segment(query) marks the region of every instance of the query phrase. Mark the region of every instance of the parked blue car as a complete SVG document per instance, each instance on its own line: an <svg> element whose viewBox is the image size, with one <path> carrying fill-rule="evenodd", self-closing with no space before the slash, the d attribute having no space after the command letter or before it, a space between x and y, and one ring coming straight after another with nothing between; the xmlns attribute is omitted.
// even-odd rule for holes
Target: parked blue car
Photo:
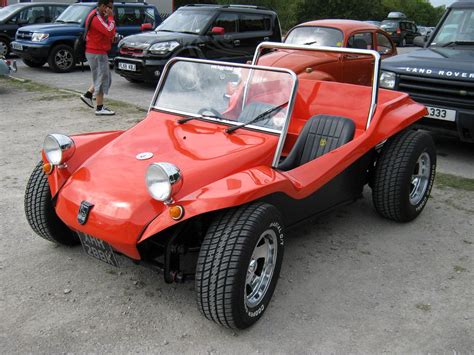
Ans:
<svg viewBox="0 0 474 355"><path fill-rule="evenodd" d="M74 52L74 43L79 36L83 34L86 19L89 13L95 9L97 3L76 3L69 6L53 23L47 24L24 26L17 31L15 39L11 44L13 53L21 57L24 63L31 67L41 67L47 62L52 70L59 73L71 71L77 63L76 56ZM114 14L118 33L123 36L127 36L140 32L143 24L152 24L145 26L154 28L161 23L161 18L155 6L144 3L115 3L114 8ZM115 45L109 54L110 59L116 56L117 50Z"/></svg>

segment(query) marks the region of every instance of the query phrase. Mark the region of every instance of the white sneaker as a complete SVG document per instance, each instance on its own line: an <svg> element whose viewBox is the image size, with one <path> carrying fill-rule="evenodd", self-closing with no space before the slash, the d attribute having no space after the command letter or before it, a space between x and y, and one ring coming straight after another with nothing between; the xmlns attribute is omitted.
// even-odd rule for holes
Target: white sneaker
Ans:
<svg viewBox="0 0 474 355"><path fill-rule="evenodd" d="M96 115L115 115L115 112L111 110L104 106L99 110L96 109L95 114Z"/></svg>
<svg viewBox="0 0 474 355"><path fill-rule="evenodd" d="M93 102L91 98L88 98L83 94L82 93L80 97L81 99L85 104L91 108L94 108Z"/></svg>

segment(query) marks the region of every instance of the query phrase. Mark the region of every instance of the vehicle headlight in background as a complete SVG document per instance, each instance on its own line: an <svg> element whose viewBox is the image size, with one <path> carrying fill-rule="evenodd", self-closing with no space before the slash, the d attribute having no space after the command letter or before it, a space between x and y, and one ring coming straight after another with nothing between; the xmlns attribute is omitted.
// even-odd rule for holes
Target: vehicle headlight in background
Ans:
<svg viewBox="0 0 474 355"><path fill-rule="evenodd" d="M60 165L67 161L74 154L75 150L75 145L73 140L69 137L64 135L58 134L50 134L44 139L43 149L48 160L51 164L56 165Z"/></svg>
<svg viewBox="0 0 474 355"><path fill-rule="evenodd" d="M395 88L396 78L396 74L392 72L382 71L381 76L380 74L379 84L382 88L393 89Z"/></svg>
<svg viewBox="0 0 474 355"><path fill-rule="evenodd" d="M148 51L152 53L153 54L166 54L172 51L177 47L179 46L179 43L175 41L168 41L166 42L156 43L151 46Z"/></svg>
<svg viewBox="0 0 474 355"><path fill-rule="evenodd" d="M32 36L31 41L36 42L42 41L47 39L49 36L49 34L45 33L33 33Z"/></svg>
<svg viewBox="0 0 474 355"><path fill-rule="evenodd" d="M164 162L157 163L154 163L149 166L146 173L146 184L149 192L152 197L167 204L172 202L172 196L181 188L183 181L181 173L178 167L170 163Z"/></svg>

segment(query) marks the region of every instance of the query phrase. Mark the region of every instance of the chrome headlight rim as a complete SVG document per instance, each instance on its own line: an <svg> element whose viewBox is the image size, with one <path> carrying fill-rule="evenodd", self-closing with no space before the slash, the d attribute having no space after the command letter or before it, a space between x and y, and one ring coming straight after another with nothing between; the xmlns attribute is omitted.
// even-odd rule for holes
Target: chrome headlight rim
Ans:
<svg viewBox="0 0 474 355"><path fill-rule="evenodd" d="M145 178L146 185L149 193L153 199L169 204L173 202L173 196L178 192L182 185L183 181L182 175L180 169L173 164L166 162L156 162L158 163L153 163L148 166Z"/></svg>
<svg viewBox="0 0 474 355"><path fill-rule="evenodd" d="M43 145L43 150L49 163L53 165L58 166L63 164L72 157L75 151L75 144L73 140L68 136L60 134L48 134L45 138Z"/></svg>
<svg viewBox="0 0 474 355"><path fill-rule="evenodd" d="M397 77L396 73L389 71L382 71L380 75L379 83L380 87L387 89L394 89L396 85L396 81Z"/></svg>

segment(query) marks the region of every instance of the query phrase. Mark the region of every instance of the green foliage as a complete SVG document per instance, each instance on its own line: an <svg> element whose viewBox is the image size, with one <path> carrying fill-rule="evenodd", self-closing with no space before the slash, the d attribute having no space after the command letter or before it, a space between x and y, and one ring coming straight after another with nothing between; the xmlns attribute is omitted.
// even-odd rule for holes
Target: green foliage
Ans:
<svg viewBox="0 0 474 355"><path fill-rule="evenodd" d="M175 8L186 4L197 3L237 4L266 6L277 11L281 24L282 30L285 32L295 25L303 22L320 19L332 18L362 20L383 20L390 11L400 11L406 14L409 19L415 21L418 25L435 26L444 12L445 6L433 7L428 0L296 0L292 1L284 0L196 0L192 1L182 0L175 0Z"/></svg>

